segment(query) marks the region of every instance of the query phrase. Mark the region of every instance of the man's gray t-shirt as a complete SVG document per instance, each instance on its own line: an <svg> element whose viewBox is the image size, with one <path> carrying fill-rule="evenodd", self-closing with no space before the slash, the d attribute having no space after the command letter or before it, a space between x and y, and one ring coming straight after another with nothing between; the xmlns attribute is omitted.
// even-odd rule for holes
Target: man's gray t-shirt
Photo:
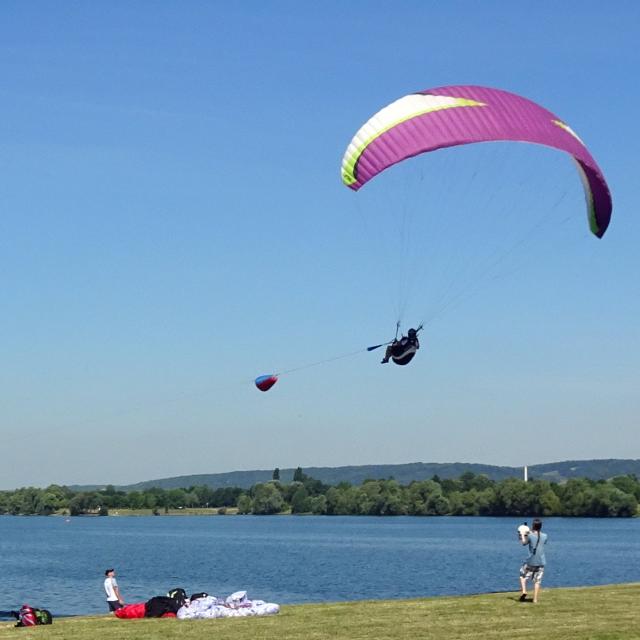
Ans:
<svg viewBox="0 0 640 640"><path fill-rule="evenodd" d="M525 563L530 566L545 566L546 562L545 553L545 548L548 537L546 533L540 533L531 531L528 536L528 545L530 554Z"/></svg>

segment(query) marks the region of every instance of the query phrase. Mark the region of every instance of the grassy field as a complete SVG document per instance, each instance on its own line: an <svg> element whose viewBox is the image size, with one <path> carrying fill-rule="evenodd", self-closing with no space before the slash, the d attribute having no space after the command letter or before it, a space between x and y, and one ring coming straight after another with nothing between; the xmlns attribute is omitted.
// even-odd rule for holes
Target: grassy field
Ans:
<svg viewBox="0 0 640 640"><path fill-rule="evenodd" d="M32 628L14 628L11 623L0 623L0 638L87 640L102 640L115 637L119 640L160 639L207 640L214 637L218 640L315 640L333 638L380 640L415 639L454 640L478 639L489 640L514 640L535 636L537 640L617 640L640 639L640 584L585 588L543 590L539 604L517 602L517 593L504 593L459 597L444 597L398 601L370 601L313 605L284 606L280 614L272 617L189 621L171 619L119 620L112 616L81 617L55 620L53 626Z"/></svg>

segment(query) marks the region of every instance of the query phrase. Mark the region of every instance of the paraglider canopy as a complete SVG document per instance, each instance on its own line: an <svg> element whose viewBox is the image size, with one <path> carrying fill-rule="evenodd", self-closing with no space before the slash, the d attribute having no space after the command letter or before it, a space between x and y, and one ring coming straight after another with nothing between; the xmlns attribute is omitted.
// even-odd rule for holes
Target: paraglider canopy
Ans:
<svg viewBox="0 0 640 640"><path fill-rule="evenodd" d="M548 110L524 97L505 91L486 87L463 85L429 89L405 96L382 109L368 120L355 135L345 153L342 163L342 179L345 185L356 191L382 171L399 162L422 153L455 146L483 142L507 141L536 143L563 151L573 157L584 186L590 229L596 236L602 237L610 223L612 204L609 189L600 168L580 138L569 126Z"/></svg>
<svg viewBox="0 0 640 640"><path fill-rule="evenodd" d="M271 374L259 376L255 380L255 384L257 388L261 391L265 392L269 390L278 380L277 375Z"/></svg>

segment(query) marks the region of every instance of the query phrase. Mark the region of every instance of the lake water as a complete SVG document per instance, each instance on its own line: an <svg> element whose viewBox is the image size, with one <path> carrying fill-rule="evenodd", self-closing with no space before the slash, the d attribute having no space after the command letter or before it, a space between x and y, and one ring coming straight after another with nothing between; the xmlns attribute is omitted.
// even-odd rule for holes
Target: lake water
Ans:
<svg viewBox="0 0 640 640"><path fill-rule="evenodd" d="M144 601L179 585L189 592L204 591L220 596L245 588L252 597L284 604L366 599L382 599L517 590L519 567L526 554L515 538L518 518L414 517L328 517L254 516L104 517L82 518L0 516L0 610L11 610L26 602L51 609L54 615L106 612L102 584L106 567L115 567L122 594L127 602ZM543 525L549 536L545 587L590 585L640 581L640 519L576 519L548 518Z"/></svg>

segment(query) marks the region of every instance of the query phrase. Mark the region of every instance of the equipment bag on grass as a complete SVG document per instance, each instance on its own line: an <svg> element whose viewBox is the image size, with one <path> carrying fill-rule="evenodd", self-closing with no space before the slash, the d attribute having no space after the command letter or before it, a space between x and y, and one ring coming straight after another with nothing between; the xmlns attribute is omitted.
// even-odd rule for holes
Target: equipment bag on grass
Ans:
<svg viewBox="0 0 640 640"><path fill-rule="evenodd" d="M18 627L27 627L41 625L52 624L53 617L49 610L35 608L28 605L24 604L17 613L18 621L16 625Z"/></svg>

